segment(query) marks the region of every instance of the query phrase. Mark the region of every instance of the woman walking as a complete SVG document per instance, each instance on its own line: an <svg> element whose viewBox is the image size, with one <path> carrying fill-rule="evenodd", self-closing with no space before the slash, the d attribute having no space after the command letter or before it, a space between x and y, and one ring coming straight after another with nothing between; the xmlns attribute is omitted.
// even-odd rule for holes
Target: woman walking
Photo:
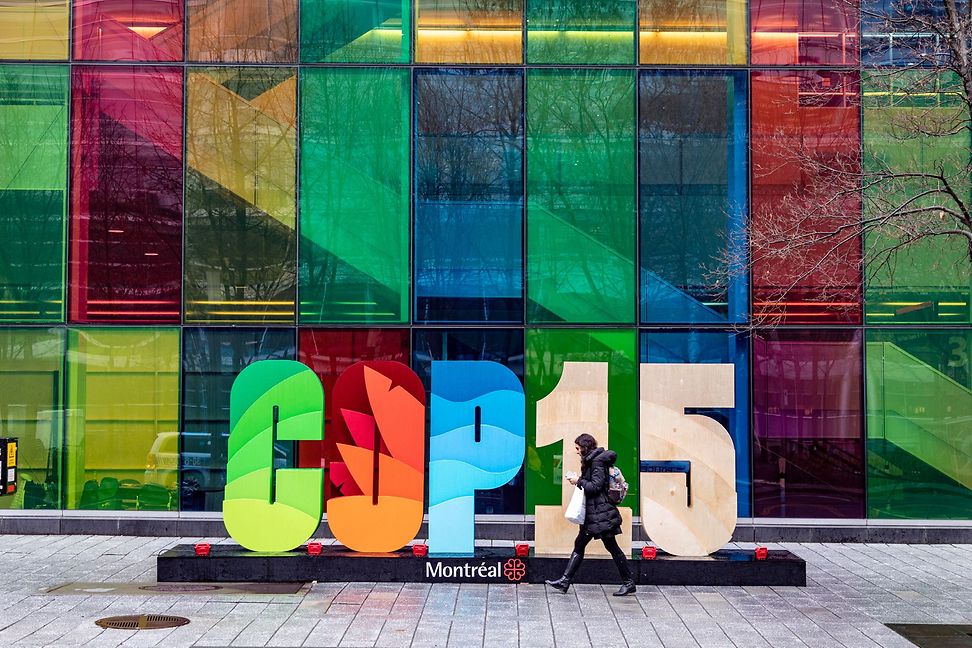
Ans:
<svg viewBox="0 0 972 648"><path fill-rule="evenodd" d="M610 485L609 470L616 463L617 453L597 446L596 440L590 434L582 434L575 439L575 450L581 458L581 477L567 477L570 483L583 489L586 500L585 521L580 526L566 570L560 579L554 581L546 580L547 584L566 594L584 557L586 546L595 538L600 539L613 558L623 582L614 596L622 596L635 592L636 588L627 558L619 546L615 537L621 533L621 516L616 504L611 501L608 494Z"/></svg>

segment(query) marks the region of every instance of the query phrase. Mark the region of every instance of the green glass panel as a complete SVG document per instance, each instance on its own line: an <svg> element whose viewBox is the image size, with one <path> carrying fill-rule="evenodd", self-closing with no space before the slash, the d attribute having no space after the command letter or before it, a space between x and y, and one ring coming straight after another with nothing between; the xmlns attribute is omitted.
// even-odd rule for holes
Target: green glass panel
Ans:
<svg viewBox="0 0 972 648"><path fill-rule="evenodd" d="M379 323L408 322L409 196L409 73L406 69L325 68L304 70L301 79L301 104L300 323L356 322Z"/></svg>
<svg viewBox="0 0 972 648"><path fill-rule="evenodd" d="M869 518L968 519L972 504L972 434L968 431L972 417L972 330L901 330L868 331L866 349L866 387Z"/></svg>
<svg viewBox="0 0 972 648"><path fill-rule="evenodd" d="M938 236L934 232L954 228L952 217L935 208L956 205L942 193L934 193L936 182L924 177L894 175L882 181L868 183L864 201L865 219L908 211L915 213L890 218L888 227L872 223L865 233L866 272L865 321L874 324L933 323L947 325L966 324L972 321L972 269L967 238ZM966 205L972 191L967 170L970 163L970 134L962 127L956 134L938 135L920 133L948 131L968 118L954 75L937 77L923 72L898 72L893 75L877 74L863 77L863 125L864 169L866 174L942 173ZM906 242L901 233L923 239Z"/></svg>
<svg viewBox="0 0 972 648"><path fill-rule="evenodd" d="M60 509L62 428L62 389L63 329L0 329L0 437L13 437L18 439L18 477L16 494L0 498L0 509Z"/></svg>
<svg viewBox="0 0 972 648"><path fill-rule="evenodd" d="M409 62L410 14L408 0L300 0L301 28L301 61L306 62L340 62L355 63L378 62Z"/></svg>
<svg viewBox="0 0 972 648"><path fill-rule="evenodd" d="M635 25L637 4L636 0L607 0L589 1L567 0L527 0L527 59L529 63L554 64L633 64L635 60Z"/></svg>
<svg viewBox="0 0 972 648"><path fill-rule="evenodd" d="M66 186L68 69L64 66L0 65L0 322L63 322L64 302L64 247Z"/></svg>
<svg viewBox="0 0 972 648"><path fill-rule="evenodd" d="M637 390L638 357L636 332L632 330L534 329L526 333L526 390L527 446L525 462L526 482L526 514L533 514L536 505L559 505L561 499L563 443L556 443L537 448L536 403L553 392L561 379L564 362L608 362L608 400L609 448L618 454L618 466L624 474L630 487L624 506L631 506L637 516L638 460ZM602 446L605 440L595 435ZM566 451L573 452L572 443Z"/></svg>
<svg viewBox="0 0 972 648"><path fill-rule="evenodd" d="M178 510L179 423L178 396L180 343L178 328L125 328L68 329L67 390L67 415L66 508L106 510Z"/></svg>
<svg viewBox="0 0 972 648"><path fill-rule="evenodd" d="M632 323L635 315L635 234L636 228L635 147L635 77L631 70L547 70L528 71L527 140L528 223L527 258L528 318L529 322L606 323Z"/></svg>

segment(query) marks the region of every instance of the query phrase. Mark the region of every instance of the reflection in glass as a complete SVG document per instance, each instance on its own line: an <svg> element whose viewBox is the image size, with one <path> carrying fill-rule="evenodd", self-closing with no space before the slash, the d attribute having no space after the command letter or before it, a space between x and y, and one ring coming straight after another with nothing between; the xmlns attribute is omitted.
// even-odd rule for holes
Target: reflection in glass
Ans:
<svg viewBox="0 0 972 648"><path fill-rule="evenodd" d="M263 360L293 360L297 356L293 329L237 328L186 328L184 332L182 364L182 421L179 483L183 510L198 511L221 511L226 478L227 444L230 431L230 392L237 375L251 363ZM295 454L292 442L276 441L274 445L273 469L293 467Z"/></svg>
<svg viewBox="0 0 972 648"><path fill-rule="evenodd" d="M182 72L176 69L117 67L75 67L73 81L73 112L70 319L76 322L140 322L179 323L180 319L182 232Z"/></svg>
<svg viewBox="0 0 972 648"><path fill-rule="evenodd" d="M6 0L0 4L0 25L4 26L0 34L0 59L23 60L66 60L68 56L69 9L67 0Z"/></svg>
<svg viewBox="0 0 972 648"><path fill-rule="evenodd" d="M522 76L516 71L480 70L418 72L416 76L415 225L415 267L416 321L511 322L522 321Z"/></svg>
<svg viewBox="0 0 972 648"><path fill-rule="evenodd" d="M523 333L519 330L487 329L466 329L462 330L424 330L415 332L413 359L414 370L421 377L427 391L427 402L431 404L431 370L433 361L485 361L496 362L507 367L523 382ZM475 491L475 514L524 514L524 479L522 469L511 481L498 489ZM427 416L431 413L431 408L426 408Z"/></svg>
<svg viewBox="0 0 972 648"><path fill-rule="evenodd" d="M176 328L128 328L68 329L67 384L66 508L92 510L179 510L178 470L179 466L179 333Z"/></svg>
<svg viewBox="0 0 972 648"><path fill-rule="evenodd" d="M527 0L527 62L537 64L633 64L635 60L635 44L636 0Z"/></svg>
<svg viewBox="0 0 972 648"><path fill-rule="evenodd" d="M861 314L860 232L858 228L861 208L859 196L860 149L859 78L855 72L815 71L753 71L751 81L752 194L751 225L753 318L770 322L820 324L831 322L859 323Z"/></svg>
<svg viewBox="0 0 972 648"><path fill-rule="evenodd" d="M865 463L862 433L862 396L861 392L862 332L804 330L758 333L753 340L753 399L754 431L753 466L754 516L777 518L862 518L864 514L864 479Z"/></svg>
<svg viewBox="0 0 972 648"><path fill-rule="evenodd" d="M0 69L0 214L0 321L58 322L64 319L64 266L66 185L68 68L63 66L2 65Z"/></svg>
<svg viewBox="0 0 972 648"><path fill-rule="evenodd" d="M948 44L943 34L930 27L945 24L946 3L934 0L865 0L860 3L861 11L861 62L866 65L883 66L923 66L939 67L936 62L946 51ZM958 2L958 8L968 5L964 2Z"/></svg>
<svg viewBox="0 0 972 648"><path fill-rule="evenodd" d="M665 332L652 332L642 331L640 342L640 359L641 363L694 364L724 363L734 365L734 407L710 409L704 408L692 408L692 413L707 416L722 424L730 432L735 448L736 489L738 504L738 515L745 518L751 516L750 435L749 345L747 335L717 331Z"/></svg>
<svg viewBox="0 0 972 648"><path fill-rule="evenodd" d="M409 279L409 70L397 68L327 68L310 68L301 72L301 111L300 323L399 323L408 321Z"/></svg>
<svg viewBox="0 0 972 648"><path fill-rule="evenodd" d="M858 0L800 0L795 2L784 0L750 0L751 47L751 64L758 65L850 66L858 63L857 29L860 20Z"/></svg>
<svg viewBox="0 0 972 648"><path fill-rule="evenodd" d="M337 62L354 63L377 62L409 62L410 23L409 0L300 0L301 38L301 62Z"/></svg>
<svg viewBox="0 0 972 648"><path fill-rule="evenodd" d="M968 432L972 417L972 367L970 363L972 330L934 331L922 330L869 331L867 335L866 354L866 381L868 473L868 517L900 519L967 519L972 508L972 435Z"/></svg>
<svg viewBox="0 0 972 648"><path fill-rule="evenodd" d="M645 72L640 79L639 124L641 248L641 317L643 322L710 323L745 320L748 303L748 290L745 270L747 159L746 117L747 75L743 72Z"/></svg>
<svg viewBox="0 0 972 648"><path fill-rule="evenodd" d="M934 232L951 229L951 219L943 218L941 206L951 204L947 198L932 192L928 177L907 174L942 174L960 197L972 194L968 167L970 156L968 131L954 127L967 121L967 108L958 75L916 71L875 72L863 78L863 163L867 179L883 177L881 182L869 183L864 192L865 216L877 217L912 210L913 218L906 214L890 220L889 225L869 227L864 238L866 261L865 321L874 324L932 323L946 325L968 324L972 315L972 269L969 262L969 244L965 236L928 235Z"/></svg>
<svg viewBox="0 0 972 648"><path fill-rule="evenodd" d="M236 63L294 63L297 59L297 0L187 0L188 44L188 57L190 61Z"/></svg>
<svg viewBox="0 0 972 648"><path fill-rule="evenodd" d="M143 61L180 61L183 56L183 3L179 0L74 0L74 58L84 60Z"/></svg>
<svg viewBox="0 0 972 648"><path fill-rule="evenodd" d="M0 437L18 439L16 493L0 498L0 509L62 509L62 441L64 334L63 329L25 329L7 328L0 330Z"/></svg>
<svg viewBox="0 0 972 648"><path fill-rule="evenodd" d="M529 70L527 77L527 181L528 185L527 236L528 322L602 323L634 323L635 292L635 181L635 73L624 70Z"/></svg>
<svg viewBox="0 0 972 648"><path fill-rule="evenodd" d="M746 42L746 4L743 0L640 0L640 64L745 65L747 59Z"/></svg>
<svg viewBox="0 0 972 648"><path fill-rule="evenodd" d="M472 63L497 64L522 62L522 0L415 0L417 31L415 59L420 63Z"/></svg>
<svg viewBox="0 0 972 648"><path fill-rule="evenodd" d="M294 321L296 265L296 78L291 68L224 68L189 71L187 82L187 154L186 187L185 320L189 322L271 322L290 323Z"/></svg>

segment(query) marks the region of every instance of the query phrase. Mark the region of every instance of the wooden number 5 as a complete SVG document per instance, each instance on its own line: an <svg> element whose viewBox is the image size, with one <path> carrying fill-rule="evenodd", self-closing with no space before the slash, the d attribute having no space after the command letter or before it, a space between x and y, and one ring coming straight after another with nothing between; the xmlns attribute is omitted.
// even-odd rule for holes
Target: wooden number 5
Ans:
<svg viewBox="0 0 972 648"><path fill-rule="evenodd" d="M685 414L685 408L724 408L734 406L734 367L730 364L640 364L641 522L648 536L663 550L671 554L686 556L705 556L720 548L730 540L736 523L735 454L733 442L727 430L709 416Z"/></svg>

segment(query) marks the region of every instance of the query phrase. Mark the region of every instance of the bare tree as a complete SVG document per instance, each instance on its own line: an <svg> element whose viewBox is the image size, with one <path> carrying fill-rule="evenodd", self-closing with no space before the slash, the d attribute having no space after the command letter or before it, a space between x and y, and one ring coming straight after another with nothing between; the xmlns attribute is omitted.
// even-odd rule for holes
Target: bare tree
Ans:
<svg viewBox="0 0 972 648"><path fill-rule="evenodd" d="M752 223L748 256L727 253L726 262L738 272L753 273L753 324L766 325L800 316L811 305L814 315L836 321L852 319L862 288L893 310L882 313L890 318L916 308L934 307L945 283L968 294L972 263L972 148L972 15L969 4L950 0L890 0L862 4L860 12L864 65L862 72L773 72L754 75ZM894 301L903 284L909 286L910 301ZM858 145L859 114L864 116L863 146ZM774 99L759 107L756 97Z"/></svg>

